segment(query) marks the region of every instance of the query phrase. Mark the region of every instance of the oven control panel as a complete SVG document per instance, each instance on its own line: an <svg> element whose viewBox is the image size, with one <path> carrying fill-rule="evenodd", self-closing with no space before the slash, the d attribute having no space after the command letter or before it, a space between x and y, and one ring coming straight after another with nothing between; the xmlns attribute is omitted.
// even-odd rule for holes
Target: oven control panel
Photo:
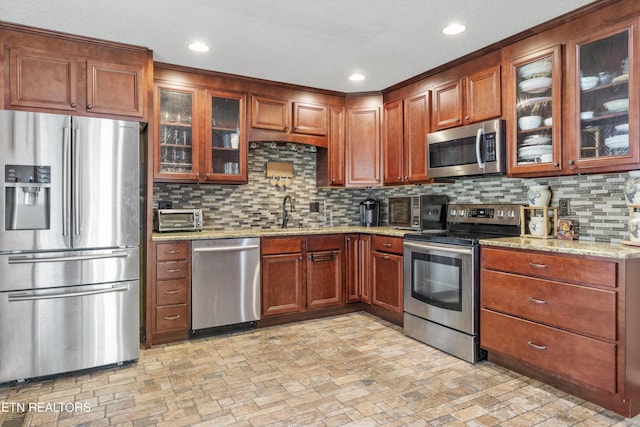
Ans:
<svg viewBox="0 0 640 427"><path fill-rule="evenodd" d="M469 223L484 224L507 225L520 225L520 205L514 204L448 204L447 222L452 223Z"/></svg>

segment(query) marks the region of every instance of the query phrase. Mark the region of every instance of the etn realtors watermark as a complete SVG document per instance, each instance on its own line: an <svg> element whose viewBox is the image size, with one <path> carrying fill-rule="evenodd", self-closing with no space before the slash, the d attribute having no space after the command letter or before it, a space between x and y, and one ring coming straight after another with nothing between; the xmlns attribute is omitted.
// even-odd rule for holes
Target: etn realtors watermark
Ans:
<svg viewBox="0 0 640 427"><path fill-rule="evenodd" d="M68 413L75 412L86 413L91 411L91 405L87 402L10 402L4 401L0 403L0 413L13 413L36 412L45 412Z"/></svg>

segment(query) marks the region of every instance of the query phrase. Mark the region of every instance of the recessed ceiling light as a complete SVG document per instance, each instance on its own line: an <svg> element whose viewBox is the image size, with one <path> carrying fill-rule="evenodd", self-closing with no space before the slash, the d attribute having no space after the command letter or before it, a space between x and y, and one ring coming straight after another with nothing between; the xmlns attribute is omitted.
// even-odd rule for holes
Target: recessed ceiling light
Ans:
<svg viewBox="0 0 640 427"><path fill-rule="evenodd" d="M207 45L202 42L193 42L188 45L188 46L190 50L197 52L205 52L209 51L209 47Z"/></svg>
<svg viewBox="0 0 640 427"><path fill-rule="evenodd" d="M350 80L355 81L360 81L365 79L365 77L363 74L357 73L355 73L349 76L349 78Z"/></svg>
<svg viewBox="0 0 640 427"><path fill-rule="evenodd" d="M454 35L459 34L465 31L466 30L466 26L458 23L453 23L442 29L442 33L446 35Z"/></svg>

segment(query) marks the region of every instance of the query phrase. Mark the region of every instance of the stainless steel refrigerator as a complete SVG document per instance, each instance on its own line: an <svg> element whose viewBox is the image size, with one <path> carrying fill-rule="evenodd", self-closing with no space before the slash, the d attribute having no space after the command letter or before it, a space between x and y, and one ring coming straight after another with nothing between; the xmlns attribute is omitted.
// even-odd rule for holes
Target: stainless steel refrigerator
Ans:
<svg viewBox="0 0 640 427"><path fill-rule="evenodd" d="M139 358L140 192L139 163L139 123L28 112L0 111L0 336L0 383L62 373L128 361Z"/></svg>

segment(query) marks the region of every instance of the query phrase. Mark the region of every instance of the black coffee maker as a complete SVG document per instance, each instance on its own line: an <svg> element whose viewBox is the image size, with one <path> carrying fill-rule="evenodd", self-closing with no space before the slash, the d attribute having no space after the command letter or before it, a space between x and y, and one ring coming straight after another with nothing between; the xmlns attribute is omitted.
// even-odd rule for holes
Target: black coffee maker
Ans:
<svg viewBox="0 0 640 427"><path fill-rule="evenodd" d="M360 225L369 227L370 226L378 226L380 219L380 202L372 198L369 198L359 203L361 204L359 205L360 211Z"/></svg>

